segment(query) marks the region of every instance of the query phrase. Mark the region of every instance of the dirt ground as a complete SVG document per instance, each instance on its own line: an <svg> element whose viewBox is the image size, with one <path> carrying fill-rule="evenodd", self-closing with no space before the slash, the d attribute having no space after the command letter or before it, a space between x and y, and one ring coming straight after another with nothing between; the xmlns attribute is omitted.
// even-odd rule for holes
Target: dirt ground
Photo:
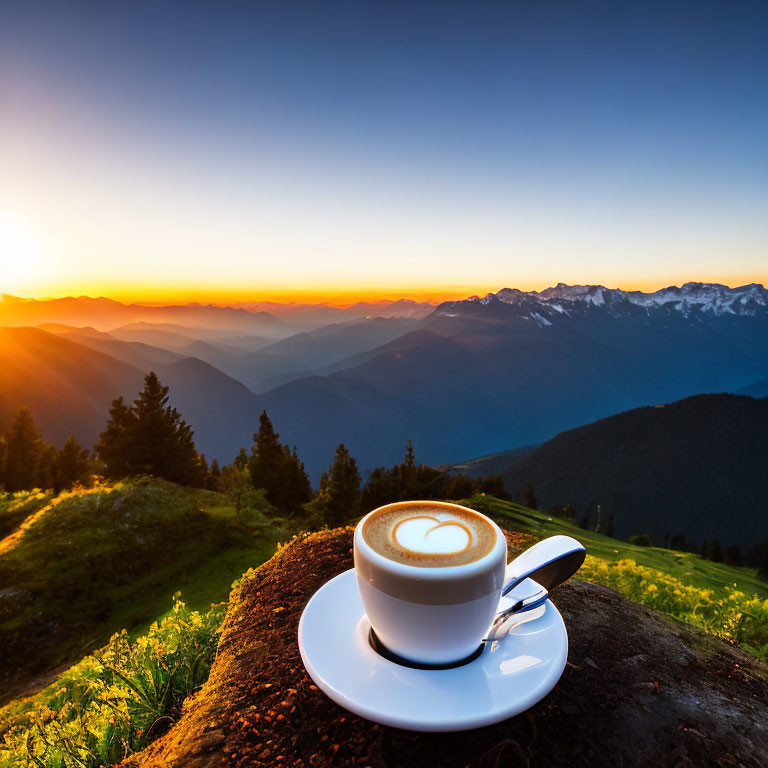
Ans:
<svg viewBox="0 0 768 768"><path fill-rule="evenodd" d="M352 566L352 530L339 529L297 538L263 566L249 573L233 597L223 628L218 655L209 680L198 694L187 701L182 719L165 736L128 762L134 768L219 768L225 766L290 766L299 767L355 766L376 768L534 766L630 766L684 768L715 766L768 766L768 686L766 669L737 648L628 601L610 589L572 580L551 595L568 627L570 646L567 666L555 690L527 712L491 727L454 734L421 734L375 725L335 705L313 685L302 664L297 645L297 626L304 604L325 581ZM510 533L512 548L524 538Z"/></svg>

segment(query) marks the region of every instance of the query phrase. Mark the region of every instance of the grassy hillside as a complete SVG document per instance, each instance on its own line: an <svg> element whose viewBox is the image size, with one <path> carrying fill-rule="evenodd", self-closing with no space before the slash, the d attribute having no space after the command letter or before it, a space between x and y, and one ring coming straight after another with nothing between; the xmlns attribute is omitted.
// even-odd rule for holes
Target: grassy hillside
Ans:
<svg viewBox="0 0 768 768"><path fill-rule="evenodd" d="M12 533L0 542L0 646L5 650L0 657L0 689L6 697L36 676L62 663L81 658L86 651L104 644L113 632L125 628L134 632L141 631L170 608L171 596L180 589L191 608L205 608L227 598L232 581L270 556L284 532L271 526L265 519L247 527L236 520L234 510L223 495L147 478L141 478L60 496L55 499L31 497L24 505L33 513ZM0 504L0 520L10 513Z"/></svg>
<svg viewBox="0 0 768 768"><path fill-rule="evenodd" d="M631 599L675 618L700 627L711 633L739 643L768 663L768 584L757 578L755 569L736 567L704 560L699 555L654 547L636 546L581 528L572 522L491 497L477 496L464 503L494 517L502 526L530 534L536 539L558 534L570 535L582 542L587 550L587 559L579 573L580 578L617 589Z"/></svg>
<svg viewBox="0 0 768 768"><path fill-rule="evenodd" d="M0 540L16 530L26 518L50 502L52 498L51 492L32 491L21 491L14 493L0 493Z"/></svg>

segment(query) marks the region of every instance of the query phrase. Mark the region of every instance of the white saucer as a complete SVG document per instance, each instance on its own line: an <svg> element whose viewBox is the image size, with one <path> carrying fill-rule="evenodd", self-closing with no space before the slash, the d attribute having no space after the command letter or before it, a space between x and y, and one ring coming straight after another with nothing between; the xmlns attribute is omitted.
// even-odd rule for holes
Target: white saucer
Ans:
<svg viewBox="0 0 768 768"><path fill-rule="evenodd" d="M332 700L359 716L386 725L416 731L460 731L496 723L524 711L540 700L555 686L565 666L568 644L565 626L555 606L549 601L525 623L517 626L499 642L487 646L477 659L461 667L443 670L425 670L406 667L383 658L369 644L369 624L360 600L354 568L330 580L316 592L305 607L298 627L298 639L301 656L310 677ZM526 580L503 600L501 608L531 592L531 582Z"/></svg>

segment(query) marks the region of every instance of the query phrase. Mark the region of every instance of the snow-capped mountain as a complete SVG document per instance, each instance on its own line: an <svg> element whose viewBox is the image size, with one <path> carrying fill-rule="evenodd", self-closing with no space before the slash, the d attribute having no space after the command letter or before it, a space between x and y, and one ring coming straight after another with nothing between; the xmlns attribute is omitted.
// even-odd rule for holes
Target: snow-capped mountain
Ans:
<svg viewBox="0 0 768 768"><path fill-rule="evenodd" d="M712 316L732 315L747 316L768 313L768 290L760 284L750 284L733 288L721 284L690 282L681 287L672 286L650 293L607 288L601 285L568 285L561 283L541 291L523 291L511 288L504 288L496 293L490 293L482 298L475 296L463 301L445 302L436 309L436 313L451 316L467 312L477 316L476 307L502 304L516 308L516 315L534 320L541 325L550 325L554 317L579 315L589 308L603 308L611 315L636 313L638 309L650 311L679 312L685 317L697 312Z"/></svg>
<svg viewBox="0 0 768 768"><path fill-rule="evenodd" d="M763 286L755 283L733 288L721 284L688 282L681 287L673 286L651 293L635 291L626 294L629 301L640 306L665 306L685 312L694 308L717 315L728 314L749 315L768 308L768 290Z"/></svg>

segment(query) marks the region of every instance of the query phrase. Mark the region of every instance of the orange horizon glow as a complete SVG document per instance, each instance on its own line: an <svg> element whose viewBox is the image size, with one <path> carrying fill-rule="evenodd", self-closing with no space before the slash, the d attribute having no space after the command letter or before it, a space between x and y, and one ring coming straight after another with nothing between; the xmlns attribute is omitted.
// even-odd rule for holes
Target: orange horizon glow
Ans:
<svg viewBox="0 0 768 768"><path fill-rule="evenodd" d="M285 304L292 303L321 304L341 308L360 302L385 302L404 299L435 304L445 301L465 299L475 295L481 296L507 288L516 288L525 291L540 291L561 282L569 284L599 284L628 291L637 290L651 292L673 285L681 285L687 282L720 283L732 287L753 283L768 284L768 273L764 276L746 275L696 275L672 279L615 281L582 279L542 280L510 280L472 285L447 284L443 285L331 286L308 286L304 287L272 286L227 288L184 286L172 288L164 285L148 286L85 285L56 288L47 286L38 292L21 292L7 289L0 283L0 292L21 298L42 301L72 297L107 298L126 304L143 304L162 305L195 303L225 306L232 304L270 302Z"/></svg>

